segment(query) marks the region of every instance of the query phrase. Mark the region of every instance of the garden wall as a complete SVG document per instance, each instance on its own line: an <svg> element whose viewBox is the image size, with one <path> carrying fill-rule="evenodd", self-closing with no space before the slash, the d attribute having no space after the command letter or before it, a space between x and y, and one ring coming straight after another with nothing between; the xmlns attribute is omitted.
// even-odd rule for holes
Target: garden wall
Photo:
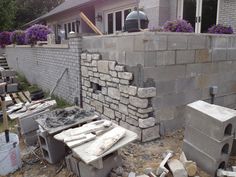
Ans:
<svg viewBox="0 0 236 177"><path fill-rule="evenodd" d="M50 92L53 88L59 78L66 68L68 68L55 90L54 94L66 100L71 103L73 103L75 97L80 98L80 63L79 56L80 52L79 45L79 38L71 38L68 45L50 45L40 47L22 46L15 46L17 47L9 46L6 49L6 53L7 59L9 66L25 76L30 83L36 84L42 88L46 91Z"/></svg>
<svg viewBox="0 0 236 177"><path fill-rule="evenodd" d="M225 106L235 108L236 104L236 36L230 35L213 35L199 34L143 32L137 33L115 35L83 37L82 41L76 38L71 39L68 48L32 47L10 47L6 48L7 58L10 66L19 71L25 74L30 81L39 85L46 90L52 89L53 86L65 67L69 67L69 72L64 76L55 93L71 102L73 102L75 96L79 96L81 90L82 96L82 101L85 108L93 108L104 118L111 119L123 126L138 133L141 140L146 141L152 140L169 131L183 127L184 123L184 111L185 105L192 102L200 99L210 101L209 87L217 85L219 89L214 103ZM80 80L82 84L80 89Z"/></svg>
<svg viewBox="0 0 236 177"><path fill-rule="evenodd" d="M137 105L134 109L134 102L142 102L143 98L138 95L139 101L130 99L130 95L122 95L129 98L127 102L128 108L128 115L123 115L124 118L115 117L116 121L128 128L137 131L137 129L141 130L141 136L144 141L146 136L143 132L147 130L150 138L158 135L154 133L158 131L163 134L171 130L181 128L184 124L184 113L185 105L192 102L200 99L210 101L209 87L214 86L218 86L219 90L214 103L233 108L236 106L236 69L236 37L232 35L215 35L167 33L143 32L145 33L137 33L111 36L83 37L83 48L92 53L100 53L104 64L99 64L106 68L107 63L116 61L118 65L124 65L126 72L133 73L133 77L128 83L126 89L122 89L123 83L119 82L120 77L113 73L113 70L107 70L114 81L107 83L106 87L114 88L118 88L117 93L126 94L133 88L128 86L135 86L135 88L156 88L156 95L148 99L148 108L153 107L154 113L143 115L134 119L132 110L137 112ZM117 98L113 96L114 99L102 101L93 96L88 100L88 96L84 93L86 96L85 103L91 105L96 108L101 102L105 108L107 106L112 109L110 118L114 119L112 111L119 112L119 106L121 98L117 103ZM86 82L83 83L83 92L87 91L86 85L102 78L91 71L91 76L84 77ZM94 67L97 72L95 61L85 66L90 68ZM152 125L149 127L142 127L143 120L147 120L146 125ZM152 124L153 120L149 119L152 114L155 119L155 125ZM111 105L113 100L116 104L115 106ZM99 104L94 104L94 101ZM103 114L106 114L104 109Z"/></svg>

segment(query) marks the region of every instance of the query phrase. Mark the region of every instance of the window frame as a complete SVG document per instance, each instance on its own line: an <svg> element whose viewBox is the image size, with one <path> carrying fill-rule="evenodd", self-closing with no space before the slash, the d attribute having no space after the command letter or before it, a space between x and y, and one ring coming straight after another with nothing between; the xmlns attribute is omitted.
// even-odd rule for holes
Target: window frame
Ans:
<svg viewBox="0 0 236 177"><path fill-rule="evenodd" d="M130 9L132 11L134 10L136 6L134 5L131 6L127 6L122 8L119 8L107 11L104 13L105 17L105 33L108 34L113 34L120 31L120 30L116 30L116 14L117 12L121 12L121 30L121 32L125 22L124 15L125 17L125 11ZM109 14L113 14L113 33L108 33L108 16Z"/></svg>

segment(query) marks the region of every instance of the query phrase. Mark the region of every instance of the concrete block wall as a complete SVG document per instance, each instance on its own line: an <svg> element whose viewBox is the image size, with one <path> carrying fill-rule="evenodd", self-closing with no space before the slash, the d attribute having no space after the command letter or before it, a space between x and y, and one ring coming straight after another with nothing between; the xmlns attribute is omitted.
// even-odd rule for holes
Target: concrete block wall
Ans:
<svg viewBox="0 0 236 177"><path fill-rule="evenodd" d="M154 109L154 116L156 120L160 125L160 130L161 134L183 127L185 119L185 105L192 102L200 99L209 101L211 97L209 93L209 88L214 85L218 86L219 90L215 100L216 104L232 108L236 107L236 80L235 76L236 72L236 37L232 35L215 35L199 34L169 33L142 32L144 33L134 33L117 35L90 37L84 37L83 42L83 49L92 52L97 52L101 54L103 60L115 61L120 65L124 65L128 71L134 74L134 78L129 84L138 87L155 87L157 90L157 95L151 99L151 105Z"/></svg>
<svg viewBox="0 0 236 177"><path fill-rule="evenodd" d="M55 90L54 94L66 100L71 103L73 103L75 97L80 98L80 63L79 56L80 52L79 45L80 38L71 38L68 45L56 45L39 47L21 46L12 47L14 46L8 46L6 49L7 60L10 67L17 71L25 76L30 83L35 84L44 89L45 91L50 92L52 90L60 76L67 67L69 71L65 73Z"/></svg>

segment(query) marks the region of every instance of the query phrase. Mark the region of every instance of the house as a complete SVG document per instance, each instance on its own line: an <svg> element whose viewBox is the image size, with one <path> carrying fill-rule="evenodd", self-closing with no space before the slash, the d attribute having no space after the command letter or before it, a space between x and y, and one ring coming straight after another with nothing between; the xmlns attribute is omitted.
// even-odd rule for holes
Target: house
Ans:
<svg viewBox="0 0 236 177"><path fill-rule="evenodd" d="M83 12L104 34L111 34L122 30L126 16L133 10L138 7L146 13L150 21L149 26L151 28L163 25L167 20L180 19L187 19L194 27L196 33L206 32L208 28L214 24L218 24L218 23L230 25L236 29L236 0L64 0L66 1L48 13L28 24L42 22L46 22L46 24L52 28L57 36L59 32L63 32L63 37L67 40L68 33L71 31L82 33L93 33L93 32L84 21L80 19L79 12Z"/></svg>

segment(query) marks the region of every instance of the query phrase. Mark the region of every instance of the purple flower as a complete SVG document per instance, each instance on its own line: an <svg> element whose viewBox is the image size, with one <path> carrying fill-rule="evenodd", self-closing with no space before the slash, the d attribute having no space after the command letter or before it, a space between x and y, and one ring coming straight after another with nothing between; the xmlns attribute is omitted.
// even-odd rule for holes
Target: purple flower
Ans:
<svg viewBox="0 0 236 177"><path fill-rule="evenodd" d="M0 46L1 48L5 48L6 45L10 45L11 43L10 38L11 32L8 32L4 31L6 32L1 32L0 35Z"/></svg>
<svg viewBox="0 0 236 177"><path fill-rule="evenodd" d="M185 20L175 20L171 21L168 21L164 24L163 29L166 32L185 32L190 33L194 32L194 30L191 24L189 23Z"/></svg>
<svg viewBox="0 0 236 177"><path fill-rule="evenodd" d="M47 39L47 35L51 33L53 32L48 28L48 27L44 25L37 24L32 26L26 30L25 38L25 42L28 44L29 44L33 45L37 43L37 41L46 41Z"/></svg>
<svg viewBox="0 0 236 177"><path fill-rule="evenodd" d="M12 32L10 37L11 43L13 43L19 45L24 45L25 43L25 32L20 30L15 30L17 31Z"/></svg>
<svg viewBox="0 0 236 177"><path fill-rule="evenodd" d="M225 26L221 24L217 24L219 25L215 25L213 26L208 29L208 33L219 34L233 34L234 32L232 27L230 26Z"/></svg>

